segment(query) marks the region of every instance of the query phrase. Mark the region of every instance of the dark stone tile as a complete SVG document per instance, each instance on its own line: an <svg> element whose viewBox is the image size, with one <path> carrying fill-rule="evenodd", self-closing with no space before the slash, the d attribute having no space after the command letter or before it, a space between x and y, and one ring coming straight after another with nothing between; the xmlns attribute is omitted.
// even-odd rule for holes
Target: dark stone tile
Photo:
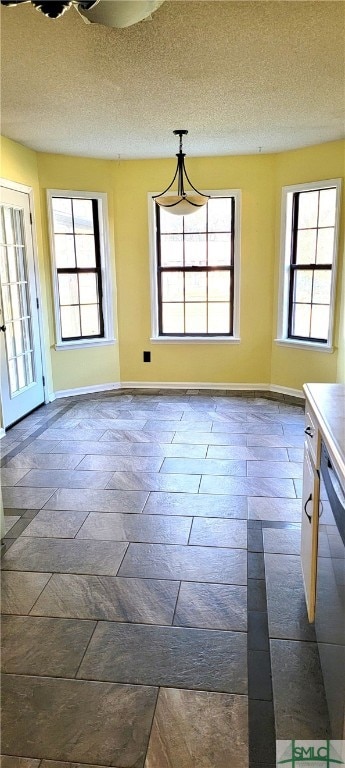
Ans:
<svg viewBox="0 0 345 768"><path fill-rule="evenodd" d="M261 527L258 529L248 528L248 552L263 552L263 537Z"/></svg>
<svg viewBox="0 0 345 768"><path fill-rule="evenodd" d="M30 521L22 516L9 530L9 531L4 537L5 541L8 538L13 538L15 539L19 537L25 530L29 524Z"/></svg>
<svg viewBox="0 0 345 768"><path fill-rule="evenodd" d="M119 571L119 576L134 576L144 578L157 578L187 581L207 582L246 585L247 579L247 554L245 550L206 547L153 544L130 544Z"/></svg>
<svg viewBox="0 0 345 768"><path fill-rule="evenodd" d="M3 614L16 614L23 615L27 615L51 577L51 573L35 573L11 571L3 571L1 577L1 609Z"/></svg>
<svg viewBox="0 0 345 768"><path fill-rule="evenodd" d="M248 648L252 650L258 650L269 651L268 621L266 611L254 611L248 610Z"/></svg>
<svg viewBox="0 0 345 768"><path fill-rule="evenodd" d="M248 578L259 579L264 579L265 577L264 558L263 553L253 552L248 552Z"/></svg>
<svg viewBox="0 0 345 768"><path fill-rule="evenodd" d="M250 767L257 762L265 768L270 764L276 765L276 743L275 726L273 705L273 701L268 701L248 699L249 721L249 747Z"/></svg>
<svg viewBox="0 0 345 768"><path fill-rule="evenodd" d="M178 493L171 493L151 492L144 509L145 514L178 515L201 517L209 517L232 518L247 519L247 499L244 497L237 497L226 495L221 496L209 494L205 495Z"/></svg>
<svg viewBox="0 0 345 768"><path fill-rule="evenodd" d="M173 625L225 630L247 631L247 587L217 584L182 583L178 599Z"/></svg>
<svg viewBox="0 0 345 768"><path fill-rule="evenodd" d="M72 619L40 618L29 616L3 616L1 624L1 637L2 649L1 668L3 672L18 674L71 677L75 675L96 624L90 621L80 621Z"/></svg>
<svg viewBox="0 0 345 768"><path fill-rule="evenodd" d="M310 624L308 619L305 598L300 560L299 556L276 554L265 554L265 565L267 592L269 632L270 637L311 641L315 641L315 632L314 625Z"/></svg>
<svg viewBox="0 0 345 768"><path fill-rule="evenodd" d="M80 619L90 619L153 624L168 625L172 623L178 593L179 583L165 580L113 578L106 576L73 575L69 574L54 574L47 587L42 593L32 611L32 615L42 616L73 617Z"/></svg>
<svg viewBox="0 0 345 768"><path fill-rule="evenodd" d="M262 478L244 477L236 477L209 475L203 475L201 481L199 492L212 494L223 493L237 496L258 497L285 497L289 499L296 499L294 481L290 479Z"/></svg>
<svg viewBox="0 0 345 768"><path fill-rule="evenodd" d="M160 690L145 764L145 768L197 768L209 768L213 765L217 768L248 768L248 740L247 701L246 697L200 691L166 689Z"/></svg>
<svg viewBox="0 0 345 768"><path fill-rule="evenodd" d="M79 678L106 680L131 683L236 693L247 693L247 645L245 633L213 631L208 630L109 623L102 622L97 626L78 673Z"/></svg>
<svg viewBox="0 0 345 768"><path fill-rule="evenodd" d="M1 755L1 768L38 768L40 761L39 759L21 758L20 757Z"/></svg>
<svg viewBox="0 0 345 768"><path fill-rule="evenodd" d="M148 498L148 493L141 491L125 491L82 489L69 489L59 488L51 497L44 508L51 510L69 510L95 512L141 513Z"/></svg>
<svg viewBox="0 0 345 768"><path fill-rule="evenodd" d="M141 491L182 492L196 494L198 491L201 475L175 474L170 474L159 472L128 472L114 472L108 482L107 488L125 491L130 491L134 490Z"/></svg>
<svg viewBox="0 0 345 768"><path fill-rule="evenodd" d="M272 700L272 685L271 676L270 655L268 651L248 650L248 695L250 699L268 700L268 701Z"/></svg>
<svg viewBox="0 0 345 768"><path fill-rule="evenodd" d="M2 494L4 507L10 508L33 509L41 509L44 505L52 496L56 488L36 488L20 487L6 488L6 487L2 489Z"/></svg>
<svg viewBox="0 0 345 768"><path fill-rule="evenodd" d="M23 532L23 536L31 537L50 538L74 538L88 515L88 512L62 511L56 512L43 509L36 513L33 520L25 519L27 528Z"/></svg>
<svg viewBox="0 0 345 768"><path fill-rule="evenodd" d="M255 579L249 578L247 586L248 592L248 611L267 611L266 592L266 584L264 579Z"/></svg>
<svg viewBox="0 0 345 768"><path fill-rule="evenodd" d="M158 690L150 687L119 685L112 683L89 682L80 680L68 680L56 678L43 678L9 675L4 675L2 684L3 714L2 750L6 753L54 760L87 763L95 765L130 766L134 768L143 768Z"/></svg>
<svg viewBox="0 0 345 768"><path fill-rule="evenodd" d="M56 487L63 488L73 488L78 489L82 488L93 489L97 488L101 489L105 489L112 476L111 472L84 471L80 472L76 470L42 470L31 469L25 475L17 484L16 487L22 486L40 488Z"/></svg>
<svg viewBox="0 0 345 768"><path fill-rule="evenodd" d="M57 572L68 573L85 573L115 576L118 570L128 545L123 542L78 541L71 539L27 538L22 537L14 543L9 552L4 555L2 565L5 570Z"/></svg>
<svg viewBox="0 0 345 768"><path fill-rule="evenodd" d="M286 640L270 640L271 652L272 676L277 739L290 739L292 733L296 739L325 739L331 737L326 700L318 650L316 643L290 641Z"/></svg>
<svg viewBox="0 0 345 768"><path fill-rule="evenodd" d="M248 515L249 519L265 521L272 521L295 522L300 523L302 514L301 501L295 498L269 498L268 495L260 498L259 496L248 498Z"/></svg>
<svg viewBox="0 0 345 768"><path fill-rule="evenodd" d="M235 548L247 548L247 520L240 520L213 518L195 518L193 522L192 528L189 540L189 545L196 545Z"/></svg>

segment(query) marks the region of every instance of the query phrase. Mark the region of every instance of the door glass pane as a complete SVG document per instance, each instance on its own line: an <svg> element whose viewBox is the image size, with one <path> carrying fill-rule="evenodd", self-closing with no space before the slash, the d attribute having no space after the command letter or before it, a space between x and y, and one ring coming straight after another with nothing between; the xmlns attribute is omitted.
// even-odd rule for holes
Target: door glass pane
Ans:
<svg viewBox="0 0 345 768"><path fill-rule="evenodd" d="M74 239L73 235L55 235L55 241L56 263L57 268L75 268L75 258Z"/></svg>
<svg viewBox="0 0 345 768"><path fill-rule="evenodd" d="M183 301L184 293L183 295L184 288L183 273L171 272L173 273L162 273L162 298L163 302L179 302Z"/></svg>
<svg viewBox="0 0 345 768"><path fill-rule="evenodd" d="M18 319L22 316L20 300L19 289L19 285L16 283L10 286L11 293L12 311L12 315L13 319Z"/></svg>
<svg viewBox="0 0 345 768"><path fill-rule="evenodd" d="M11 323L7 323L6 328L6 332L5 337L6 341L7 355L8 359L11 359L15 357L16 353L15 349L14 332L13 323L9 322Z"/></svg>
<svg viewBox="0 0 345 768"><path fill-rule="evenodd" d="M17 356L21 354L25 351L24 342L24 338L22 328L22 323L19 319L13 323L13 324L15 343L16 354Z"/></svg>
<svg viewBox="0 0 345 768"><path fill-rule="evenodd" d="M213 198L207 202L208 214L208 232L231 232L231 198Z"/></svg>
<svg viewBox="0 0 345 768"><path fill-rule="evenodd" d="M23 211L22 209L13 209L14 223L14 232L15 242L17 246L24 246L25 244L24 234Z"/></svg>
<svg viewBox="0 0 345 768"><path fill-rule="evenodd" d="M91 273L92 274L79 274L79 281L80 303L83 304L96 304L98 300L97 283L97 279L95 274Z"/></svg>
<svg viewBox="0 0 345 768"><path fill-rule="evenodd" d="M9 374L10 392L12 396L16 391L18 391L17 366L16 361L15 359L9 361L8 366Z"/></svg>
<svg viewBox="0 0 345 768"><path fill-rule="evenodd" d="M100 334L99 309L97 304L93 304L89 305L83 305L80 307L81 317L81 327L83 336L91 336Z"/></svg>
<svg viewBox="0 0 345 768"><path fill-rule="evenodd" d="M77 199L73 199L73 208L74 230L76 234L93 234L94 229L93 216L92 200Z"/></svg>
<svg viewBox="0 0 345 768"><path fill-rule="evenodd" d="M220 272L213 272L209 273L208 280L208 295L209 301L225 301L229 300L230 294L230 273L227 271L222 271Z"/></svg>
<svg viewBox="0 0 345 768"><path fill-rule="evenodd" d="M25 387L27 382L26 381L26 376L25 359L23 355L17 358L18 382L19 388L20 389L21 389Z"/></svg>
<svg viewBox="0 0 345 768"><path fill-rule="evenodd" d="M76 274L59 274L58 277L59 287L60 303L62 306L79 304L78 279Z"/></svg>
<svg viewBox="0 0 345 768"><path fill-rule="evenodd" d="M316 237L317 231L312 229L310 230L302 230L298 231L297 244L296 263L301 264L308 264L315 263L316 249Z"/></svg>
<svg viewBox="0 0 345 768"><path fill-rule="evenodd" d="M0 242L1 244L5 244L6 240L5 236L4 217L4 211L3 206L1 206L0 211Z"/></svg>
<svg viewBox="0 0 345 768"><path fill-rule="evenodd" d="M3 308L5 323L11 321L12 317L12 312L10 300L10 287L8 286L3 286L2 289L2 298Z"/></svg>
<svg viewBox="0 0 345 768"><path fill-rule="evenodd" d="M198 333L202 334L207 332L207 306L206 302L204 303L186 303L185 308L185 333Z"/></svg>
<svg viewBox="0 0 345 768"><path fill-rule="evenodd" d="M62 198L52 198L53 220L53 228L55 233L72 233L73 231L72 208L70 199Z"/></svg>
<svg viewBox="0 0 345 768"><path fill-rule="evenodd" d="M0 246L0 273L1 283L7 283L9 280L8 269L7 254L7 250L4 246Z"/></svg>
<svg viewBox="0 0 345 768"><path fill-rule="evenodd" d="M162 305L162 317L163 333L171 333L171 334L184 332L184 305L181 303L166 303Z"/></svg>
<svg viewBox="0 0 345 768"><path fill-rule="evenodd" d="M4 213L5 235L5 242L10 245L14 244L15 240L13 224L13 213L11 208L4 207Z"/></svg>
<svg viewBox="0 0 345 768"><path fill-rule="evenodd" d="M209 235L208 242L208 266L223 266L230 265L231 261L231 233L222 233L220 234L214 233Z"/></svg>
<svg viewBox="0 0 345 768"><path fill-rule="evenodd" d="M18 274L17 265L16 250L13 246L9 246L7 249L8 268L9 274L9 282L17 282L20 277Z"/></svg>
<svg viewBox="0 0 345 768"><path fill-rule="evenodd" d="M78 268L95 267L96 263L95 248L95 241L93 235L76 235L75 240L77 263Z"/></svg>
<svg viewBox="0 0 345 768"><path fill-rule="evenodd" d="M207 297L207 280L205 272L199 272L195 273L185 273L185 301L206 301Z"/></svg>
<svg viewBox="0 0 345 768"><path fill-rule="evenodd" d="M179 266L183 266L183 235L162 235L161 240L161 266L166 267ZM170 215L171 219L176 219L180 217Z"/></svg>
<svg viewBox="0 0 345 768"><path fill-rule="evenodd" d="M26 361L27 379L27 383L29 384L33 383L34 380L33 367L32 353L31 352L26 355Z"/></svg>
<svg viewBox="0 0 345 768"><path fill-rule="evenodd" d="M299 202L298 225L298 229L308 228L312 228L317 226L319 192L317 190L312 192L304 192L299 194Z"/></svg>
<svg viewBox="0 0 345 768"><path fill-rule="evenodd" d="M229 302L208 303L208 332L211 333L228 334L230 331L230 306Z"/></svg>
<svg viewBox="0 0 345 768"><path fill-rule="evenodd" d="M336 203L336 188L329 189L325 189L320 191L319 215L318 227L333 227L335 223Z"/></svg>
<svg viewBox="0 0 345 768"><path fill-rule="evenodd" d="M79 306L63 306L60 308L61 318L61 322L62 338L66 339L81 336L81 330L80 321Z"/></svg>
<svg viewBox="0 0 345 768"><path fill-rule="evenodd" d="M28 280L27 279L26 271L25 256L25 251L24 247L17 247L16 250L16 255L18 275L19 280L24 281Z"/></svg>
<svg viewBox="0 0 345 768"><path fill-rule="evenodd" d="M206 234L187 234L185 237L185 266L206 266Z"/></svg>

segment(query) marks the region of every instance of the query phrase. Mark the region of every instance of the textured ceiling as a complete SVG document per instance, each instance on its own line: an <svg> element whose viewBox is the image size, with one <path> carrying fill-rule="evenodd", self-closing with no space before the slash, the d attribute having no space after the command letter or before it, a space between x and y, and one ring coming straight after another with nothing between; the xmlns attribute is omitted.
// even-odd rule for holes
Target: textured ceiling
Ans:
<svg viewBox="0 0 345 768"><path fill-rule="evenodd" d="M2 9L2 96L1 103L2 133L36 150L106 158L142 158L170 156L177 151L177 140L172 134L173 128L188 128L190 132L185 142L187 155L219 155L264 152L273 152L337 139L344 136L345 77L344 72L345 3L336 1L266 0L228 2L224 0L166 0L150 19L124 30L86 24L73 9L58 20L50 21L29 5Z"/></svg>

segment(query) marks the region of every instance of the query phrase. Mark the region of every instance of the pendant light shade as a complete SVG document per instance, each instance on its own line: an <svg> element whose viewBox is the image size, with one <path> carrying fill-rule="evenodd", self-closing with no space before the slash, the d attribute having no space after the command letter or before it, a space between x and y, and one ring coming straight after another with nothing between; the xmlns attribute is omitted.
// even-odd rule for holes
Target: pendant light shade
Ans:
<svg viewBox="0 0 345 768"><path fill-rule="evenodd" d="M186 171L184 160L185 156L182 146L182 137L189 132L184 129L182 130L175 130L172 132L180 137L179 151L177 154L177 165L175 173L171 183L163 192L158 195L152 196L156 203L162 207L168 212L177 215L184 216L189 215L195 212L200 208L206 205L210 196L199 192L193 185L190 180ZM171 189L176 179L177 178L178 187L177 194L171 195L165 194ZM185 190L185 178L192 190Z"/></svg>

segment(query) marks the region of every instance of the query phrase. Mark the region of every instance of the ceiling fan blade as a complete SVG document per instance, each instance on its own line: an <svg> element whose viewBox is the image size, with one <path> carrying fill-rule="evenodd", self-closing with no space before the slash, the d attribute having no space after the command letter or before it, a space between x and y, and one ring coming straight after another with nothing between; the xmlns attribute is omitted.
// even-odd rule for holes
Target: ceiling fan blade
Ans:
<svg viewBox="0 0 345 768"><path fill-rule="evenodd" d="M163 0L99 0L92 9L86 10L83 7L84 3L79 3L78 10L85 20L94 23L98 23L110 27L124 28L133 25L146 18L156 11L161 4L165 1Z"/></svg>
<svg viewBox="0 0 345 768"><path fill-rule="evenodd" d="M13 6L13 7L17 5L25 2L29 2L31 0L1 0L1 5L7 6L9 7Z"/></svg>

